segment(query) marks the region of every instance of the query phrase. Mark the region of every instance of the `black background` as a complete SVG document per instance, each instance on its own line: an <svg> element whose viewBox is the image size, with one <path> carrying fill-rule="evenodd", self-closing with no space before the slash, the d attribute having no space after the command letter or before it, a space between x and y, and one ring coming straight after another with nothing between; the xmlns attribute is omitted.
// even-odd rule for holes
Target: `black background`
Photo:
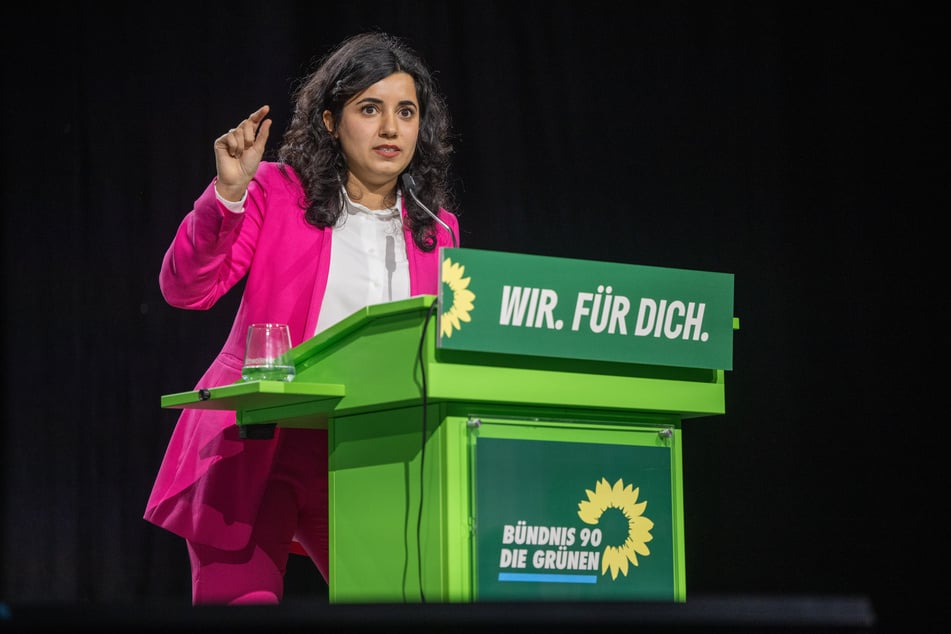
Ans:
<svg viewBox="0 0 951 634"><path fill-rule="evenodd" d="M946 542L941 371L945 331L944 228L948 160L938 138L945 114L944 20L914 3L864 2L302 2L31 3L6 14L3 45L3 380L0 602L105 605L162 600L189 603L189 577L184 542L142 520L146 499L177 414L159 407L160 395L189 389L223 343L237 304L236 292L205 313L177 310L165 305L156 283L160 262L179 222L214 173L212 140L265 102L271 105L276 132L287 124L293 80L308 71L310 61L346 36L376 26L406 37L436 70L458 134L455 169L463 247L734 273L736 332L733 369L726 377L727 414L684 422L687 594L867 595L884 623L936 618L945 608L933 582ZM288 581L288 597L327 597L309 561L294 557Z"/></svg>

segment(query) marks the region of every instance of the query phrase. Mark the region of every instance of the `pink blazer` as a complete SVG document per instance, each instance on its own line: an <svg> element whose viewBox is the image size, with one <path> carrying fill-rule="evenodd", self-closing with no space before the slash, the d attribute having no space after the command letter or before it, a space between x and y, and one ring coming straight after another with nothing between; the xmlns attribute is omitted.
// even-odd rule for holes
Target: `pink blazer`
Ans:
<svg viewBox="0 0 951 634"><path fill-rule="evenodd" d="M263 161L249 187L245 213L232 213L217 201L212 182L195 202L193 209L183 220L163 261L158 283L168 304L185 309L208 309L246 275L248 279L226 344L196 385L195 389L229 384L239 380L248 324L255 322L289 323L294 346L313 336L328 277L332 231L308 225L298 204L304 193L297 176L288 168L289 177L279 171L277 164ZM276 446L276 440L241 440L233 411L185 409L181 415L171 437L146 506L144 519L187 539L224 549L237 550L247 545ZM412 295L437 294L439 282L438 246L451 246L451 235L438 225L437 249L424 253L416 247L409 232L405 231ZM439 216L459 235L457 217L442 209Z"/></svg>

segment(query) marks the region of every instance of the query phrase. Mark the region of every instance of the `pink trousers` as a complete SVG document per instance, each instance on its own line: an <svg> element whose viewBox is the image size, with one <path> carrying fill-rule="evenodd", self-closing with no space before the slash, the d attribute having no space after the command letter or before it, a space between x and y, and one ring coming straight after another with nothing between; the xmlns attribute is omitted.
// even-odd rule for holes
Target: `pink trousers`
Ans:
<svg viewBox="0 0 951 634"><path fill-rule="evenodd" d="M325 581L329 580L328 523L328 463L326 430L280 429L275 458L249 544L242 550L222 550L203 544L187 542L191 564L193 604L277 604L282 600L284 591L284 576L293 541L297 541L315 564Z"/></svg>

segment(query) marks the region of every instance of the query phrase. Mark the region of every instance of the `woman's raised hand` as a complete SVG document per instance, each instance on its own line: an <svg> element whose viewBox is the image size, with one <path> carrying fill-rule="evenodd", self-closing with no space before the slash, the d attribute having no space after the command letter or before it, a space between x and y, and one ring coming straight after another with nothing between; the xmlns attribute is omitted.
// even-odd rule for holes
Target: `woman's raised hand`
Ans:
<svg viewBox="0 0 951 634"><path fill-rule="evenodd" d="M235 202L241 200L262 159L272 121L266 118L270 106L264 105L226 133L215 140L214 144L217 172L216 189L224 199Z"/></svg>

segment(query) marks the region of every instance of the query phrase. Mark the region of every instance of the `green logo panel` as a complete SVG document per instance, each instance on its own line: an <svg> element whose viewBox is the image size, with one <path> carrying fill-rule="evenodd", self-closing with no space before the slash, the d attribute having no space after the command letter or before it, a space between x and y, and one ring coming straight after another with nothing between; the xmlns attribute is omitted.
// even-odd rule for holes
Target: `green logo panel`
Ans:
<svg viewBox="0 0 951 634"><path fill-rule="evenodd" d="M674 537L670 449L662 446L641 446L479 437L475 447L475 502L477 599L482 600L674 600Z"/></svg>
<svg viewBox="0 0 951 634"><path fill-rule="evenodd" d="M449 349L731 370L733 329L733 274L720 273L455 248L442 250L440 301L439 347Z"/></svg>

